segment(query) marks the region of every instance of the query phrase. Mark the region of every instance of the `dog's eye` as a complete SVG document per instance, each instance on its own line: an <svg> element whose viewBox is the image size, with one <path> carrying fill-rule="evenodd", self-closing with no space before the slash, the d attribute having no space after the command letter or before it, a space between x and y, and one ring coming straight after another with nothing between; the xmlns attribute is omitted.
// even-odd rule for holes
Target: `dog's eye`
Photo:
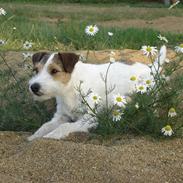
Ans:
<svg viewBox="0 0 183 183"><path fill-rule="evenodd" d="M56 69L52 69L51 72L51 74L57 74L55 73L60 72Z"/></svg>
<svg viewBox="0 0 183 183"><path fill-rule="evenodd" d="M36 68L33 69L33 74L38 74L38 69Z"/></svg>

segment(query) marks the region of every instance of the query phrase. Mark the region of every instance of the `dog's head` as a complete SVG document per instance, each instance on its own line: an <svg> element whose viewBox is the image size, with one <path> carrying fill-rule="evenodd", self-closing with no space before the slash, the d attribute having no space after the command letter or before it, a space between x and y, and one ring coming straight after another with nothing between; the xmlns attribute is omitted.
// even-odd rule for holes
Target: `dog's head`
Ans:
<svg viewBox="0 0 183 183"><path fill-rule="evenodd" d="M40 100L38 99L45 100L54 97L58 96L66 86L70 79L75 65L78 61L79 60L79 56L73 53L58 53L50 54L46 52L37 52L39 53L35 53L32 57L33 65L33 70L35 74L31 79L29 82L29 89L32 94L33 94L35 99Z"/></svg>

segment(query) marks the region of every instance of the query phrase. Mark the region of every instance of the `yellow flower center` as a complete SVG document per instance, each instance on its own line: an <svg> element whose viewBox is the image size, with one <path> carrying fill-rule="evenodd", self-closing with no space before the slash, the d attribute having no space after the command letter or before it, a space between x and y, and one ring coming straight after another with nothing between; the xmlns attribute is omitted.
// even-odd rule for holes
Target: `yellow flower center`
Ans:
<svg viewBox="0 0 183 183"><path fill-rule="evenodd" d="M94 28L92 27L90 27L89 31L92 32L94 32Z"/></svg>
<svg viewBox="0 0 183 183"><path fill-rule="evenodd" d="M171 113L175 113L176 112L174 108L170 108L169 112Z"/></svg>
<svg viewBox="0 0 183 183"><path fill-rule="evenodd" d="M97 96L93 96L93 100L97 100L99 98Z"/></svg>
<svg viewBox="0 0 183 183"><path fill-rule="evenodd" d="M144 88L145 87L141 86L140 85L139 90L144 90Z"/></svg>
<svg viewBox="0 0 183 183"><path fill-rule="evenodd" d="M151 84L151 80L146 80L146 84L149 85Z"/></svg>
<svg viewBox="0 0 183 183"><path fill-rule="evenodd" d="M118 116L120 114L119 111L115 110L112 112L113 116Z"/></svg>
<svg viewBox="0 0 183 183"><path fill-rule="evenodd" d="M136 81L137 80L136 76L133 76L129 79L132 81Z"/></svg>
<svg viewBox="0 0 183 183"><path fill-rule="evenodd" d="M166 125L168 126L165 126L165 131L172 131L172 129L170 125Z"/></svg>
<svg viewBox="0 0 183 183"><path fill-rule="evenodd" d="M179 45L182 49L183 47L183 43Z"/></svg>
<svg viewBox="0 0 183 183"><path fill-rule="evenodd" d="M120 97L116 97L116 101L118 102L122 102L122 98Z"/></svg>
<svg viewBox="0 0 183 183"><path fill-rule="evenodd" d="M151 52L152 50L152 48L148 46L146 50L147 52Z"/></svg>

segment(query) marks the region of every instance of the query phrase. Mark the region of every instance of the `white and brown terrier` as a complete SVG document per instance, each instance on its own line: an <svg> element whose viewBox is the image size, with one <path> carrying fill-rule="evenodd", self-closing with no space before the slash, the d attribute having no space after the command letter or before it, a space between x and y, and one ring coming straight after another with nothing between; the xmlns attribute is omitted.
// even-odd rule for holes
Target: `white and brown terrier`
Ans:
<svg viewBox="0 0 183 183"><path fill-rule="evenodd" d="M52 98L56 98L57 106L56 112L53 118L48 122L42 125L33 135L28 138L30 141L41 137L48 138L61 139L69 135L69 133L76 132L88 132L89 129L97 126L96 120L90 117L89 114L82 114L74 112L80 107L81 100L76 89L82 80L82 90L84 93L91 89L95 93L101 96L101 98L105 98L105 86L100 74L105 75L109 64L103 64L97 65L93 64L83 63L79 60L79 56L73 53L54 53L50 54L45 52L40 52L33 55L32 59L34 67L36 74L29 82L29 87L30 91L33 95L36 100L46 100ZM134 63L133 65L129 65L120 62L116 62L111 65L108 75L108 86L115 85L114 90L110 93L108 97L110 99L112 95L118 93L122 95L126 95L130 94L131 88L132 83L129 78L134 75L144 78L151 78L151 72L150 68L146 65L141 63ZM167 47L163 46L160 51L160 63L163 63L166 57L166 48ZM108 101L112 102L112 100Z"/></svg>

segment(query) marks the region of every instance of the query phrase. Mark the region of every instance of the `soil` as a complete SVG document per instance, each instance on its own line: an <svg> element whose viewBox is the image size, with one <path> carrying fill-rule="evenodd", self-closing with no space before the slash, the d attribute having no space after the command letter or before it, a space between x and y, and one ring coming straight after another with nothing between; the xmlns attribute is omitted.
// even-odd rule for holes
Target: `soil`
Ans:
<svg viewBox="0 0 183 183"><path fill-rule="evenodd" d="M137 28L149 28L157 30L164 32L181 33L183 32L183 23L179 23L182 22L183 22L183 17L178 17L169 16L165 17L162 17L152 20L134 19L124 20L115 21L115 20L103 22L100 22L101 25L108 27L115 26L113 27L128 28L132 28L130 27Z"/></svg>
<svg viewBox="0 0 183 183"><path fill-rule="evenodd" d="M82 183L92 183L96 182L105 183L134 183L145 183L149 182L158 183L179 183L183 183L183 141L180 139L163 140L159 141L142 137L124 136L107 141L102 141L95 139L91 140L87 135L82 134L73 135L67 140L58 140L39 139L29 143L26 139L29 134L10 132L0 132L0 182L5 183L27 183L31 182L36 183Z"/></svg>

